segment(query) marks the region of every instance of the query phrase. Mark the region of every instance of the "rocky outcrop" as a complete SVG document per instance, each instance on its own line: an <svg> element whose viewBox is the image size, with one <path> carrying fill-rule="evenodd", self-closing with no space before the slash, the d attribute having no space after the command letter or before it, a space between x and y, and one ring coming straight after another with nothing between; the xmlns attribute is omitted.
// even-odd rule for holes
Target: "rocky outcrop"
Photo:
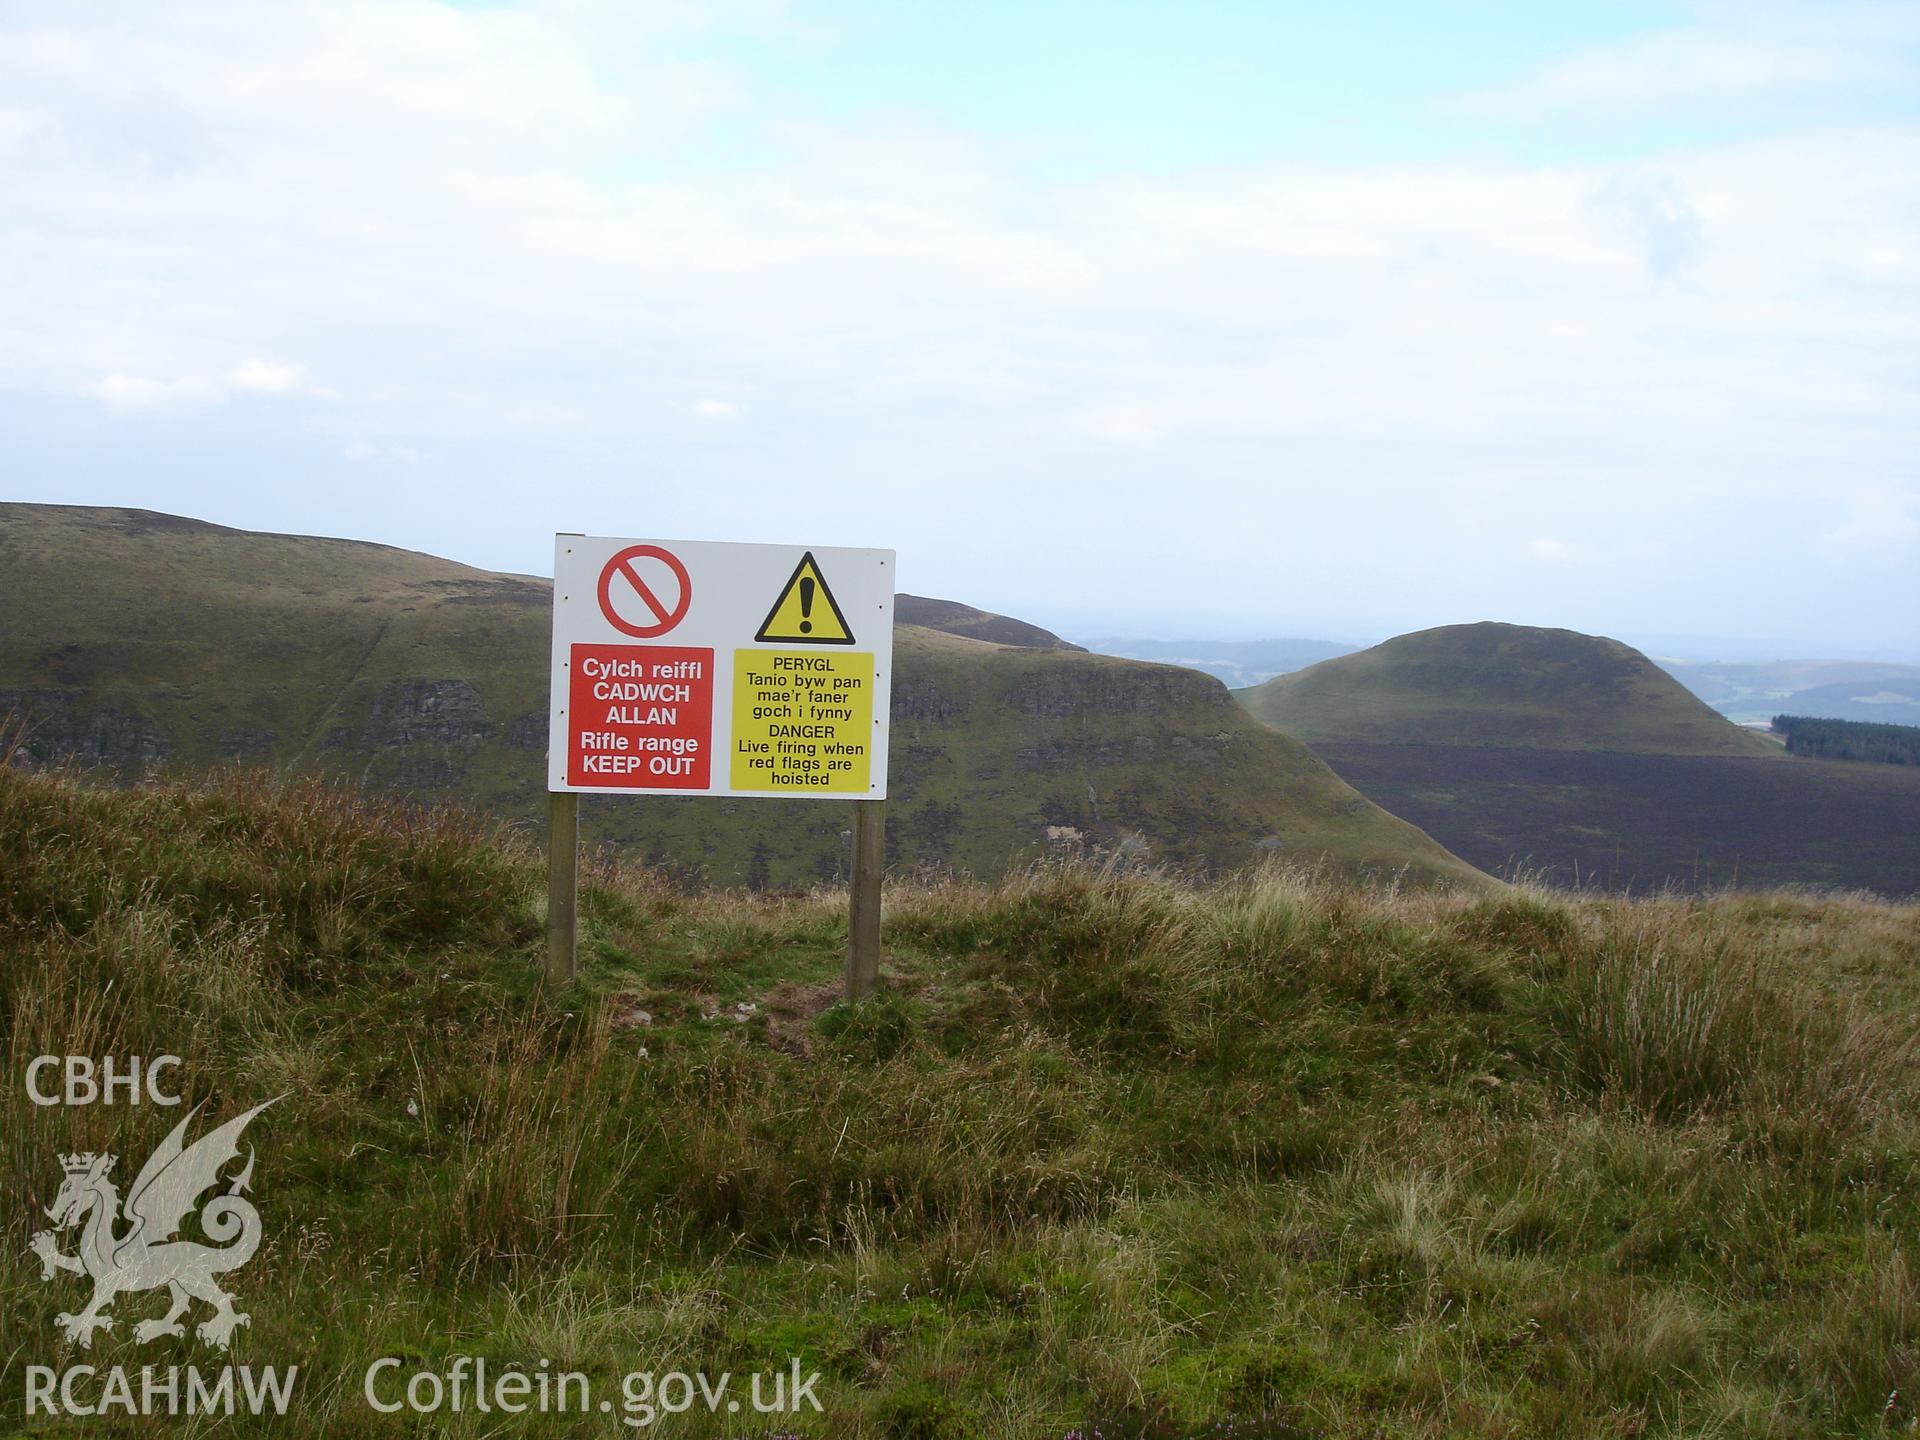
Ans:
<svg viewBox="0 0 1920 1440"><path fill-rule="evenodd" d="M216 751L222 759L241 761L262 759L271 755L277 743L277 733L269 727L245 724L224 730L216 739Z"/></svg>
<svg viewBox="0 0 1920 1440"><path fill-rule="evenodd" d="M350 712L338 718L326 732L319 746L323 753L356 752L371 758L362 781L402 788L443 788L467 771L465 756L486 741L499 739L500 729L488 721L478 689L466 680L409 678L388 681L378 690L364 721L356 727ZM415 757L392 753L418 749Z"/></svg>
<svg viewBox="0 0 1920 1440"><path fill-rule="evenodd" d="M25 738L17 759L29 764L55 765L70 763L136 772L165 761L172 750L170 742L155 720L141 710L116 702L90 703L83 692L66 690L0 691L0 721L21 726Z"/></svg>
<svg viewBox="0 0 1920 1440"><path fill-rule="evenodd" d="M1061 718L1084 714L1148 715L1194 708L1224 710L1233 702L1220 682L1193 671L1135 664L1125 667L1064 666L1035 671L1020 678L1007 690L1007 706L1024 715L1041 718Z"/></svg>
<svg viewBox="0 0 1920 1440"><path fill-rule="evenodd" d="M505 743L512 749L530 751L545 752L548 746L551 718L546 711L542 710L523 715L509 724L505 732Z"/></svg>
<svg viewBox="0 0 1920 1440"><path fill-rule="evenodd" d="M911 720L938 725L949 725L960 708L959 703L929 680L918 680L896 677L891 696L890 715L894 721Z"/></svg>
<svg viewBox="0 0 1920 1440"><path fill-rule="evenodd" d="M432 680L414 678L388 682L377 695L369 718L365 740L372 747L391 749L421 743L456 745L476 743L491 733L480 694L468 681L456 679Z"/></svg>

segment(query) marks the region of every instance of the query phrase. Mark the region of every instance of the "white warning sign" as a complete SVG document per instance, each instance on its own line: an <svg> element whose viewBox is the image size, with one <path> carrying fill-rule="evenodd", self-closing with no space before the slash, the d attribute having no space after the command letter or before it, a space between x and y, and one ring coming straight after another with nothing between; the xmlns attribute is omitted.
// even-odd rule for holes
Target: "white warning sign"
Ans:
<svg viewBox="0 0 1920 1440"><path fill-rule="evenodd" d="M556 537L549 780L550 791L879 799L885 797L895 560L893 551L617 539L564 535Z"/></svg>

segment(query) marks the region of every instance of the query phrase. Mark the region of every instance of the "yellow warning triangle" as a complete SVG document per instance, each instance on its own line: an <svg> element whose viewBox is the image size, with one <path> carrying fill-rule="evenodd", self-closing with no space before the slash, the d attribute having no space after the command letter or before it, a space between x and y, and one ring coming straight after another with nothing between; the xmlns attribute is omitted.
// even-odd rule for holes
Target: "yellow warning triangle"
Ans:
<svg viewBox="0 0 1920 1440"><path fill-rule="evenodd" d="M855 638L812 553L804 555L773 605L755 637L759 641L817 644L854 644Z"/></svg>

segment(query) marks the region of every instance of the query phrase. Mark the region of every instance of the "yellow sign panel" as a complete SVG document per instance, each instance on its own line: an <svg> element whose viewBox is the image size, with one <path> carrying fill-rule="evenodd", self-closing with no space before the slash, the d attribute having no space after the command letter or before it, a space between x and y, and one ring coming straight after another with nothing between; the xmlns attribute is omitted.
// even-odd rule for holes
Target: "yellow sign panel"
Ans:
<svg viewBox="0 0 1920 1440"><path fill-rule="evenodd" d="M816 644L852 645L855 638L812 553L807 552L797 566L754 637L756 641Z"/></svg>
<svg viewBox="0 0 1920 1440"><path fill-rule="evenodd" d="M874 739L874 656L871 652L822 654L740 648L734 652L730 783L732 790L806 794L870 792Z"/></svg>

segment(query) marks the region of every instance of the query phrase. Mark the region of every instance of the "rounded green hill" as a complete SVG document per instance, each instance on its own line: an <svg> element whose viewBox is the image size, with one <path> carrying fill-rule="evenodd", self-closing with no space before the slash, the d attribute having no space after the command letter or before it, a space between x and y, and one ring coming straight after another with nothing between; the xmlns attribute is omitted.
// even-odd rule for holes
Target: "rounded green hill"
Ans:
<svg viewBox="0 0 1920 1440"><path fill-rule="evenodd" d="M1698 756L1779 756L1780 748L1724 719L1635 649L1612 639L1566 630L1484 622L1420 630L1236 693L1254 716L1310 744L1362 743L1521 747Z"/></svg>

